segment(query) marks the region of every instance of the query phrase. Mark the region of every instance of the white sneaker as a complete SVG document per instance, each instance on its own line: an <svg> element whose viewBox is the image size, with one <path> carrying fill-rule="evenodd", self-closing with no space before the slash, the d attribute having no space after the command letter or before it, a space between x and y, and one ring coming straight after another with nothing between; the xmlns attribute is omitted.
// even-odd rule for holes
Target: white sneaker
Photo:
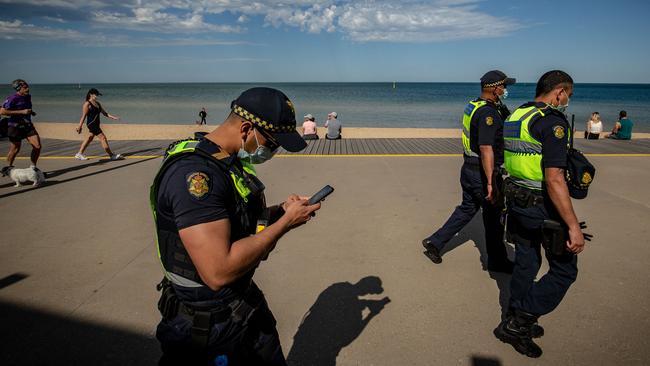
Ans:
<svg viewBox="0 0 650 366"><path fill-rule="evenodd" d="M120 154L114 154L110 156L110 160L112 160L110 161L121 160L125 158Z"/></svg>
<svg viewBox="0 0 650 366"><path fill-rule="evenodd" d="M88 158L82 154L81 153L77 153L75 156L76 159L84 161L89 159Z"/></svg>

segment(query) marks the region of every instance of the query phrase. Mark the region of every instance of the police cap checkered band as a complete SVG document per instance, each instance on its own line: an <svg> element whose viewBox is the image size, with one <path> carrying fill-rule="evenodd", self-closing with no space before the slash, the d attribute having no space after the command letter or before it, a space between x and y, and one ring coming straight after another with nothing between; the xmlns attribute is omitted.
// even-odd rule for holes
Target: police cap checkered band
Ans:
<svg viewBox="0 0 650 366"><path fill-rule="evenodd" d="M507 77L506 74L501 71L497 70L492 70L483 75L480 80L482 87L493 87L501 85L508 85L516 83L516 79Z"/></svg>
<svg viewBox="0 0 650 366"><path fill-rule="evenodd" d="M286 126L279 125L275 125L266 121L234 103L232 106L232 112L238 115L246 120L251 122L263 129L272 132L292 132L296 131L295 125L284 125Z"/></svg>

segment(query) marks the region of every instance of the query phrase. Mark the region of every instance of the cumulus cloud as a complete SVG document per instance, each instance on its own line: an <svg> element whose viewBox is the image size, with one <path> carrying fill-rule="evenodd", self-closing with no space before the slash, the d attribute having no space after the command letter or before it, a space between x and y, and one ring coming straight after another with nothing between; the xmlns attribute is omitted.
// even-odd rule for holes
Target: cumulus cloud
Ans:
<svg viewBox="0 0 650 366"><path fill-rule="evenodd" d="M61 9L81 9L90 14L88 25L106 30L131 30L149 32L192 34L213 33L237 33L246 31L242 24L250 24L259 18L267 26L297 28L307 33L338 32L343 38L359 42L437 42L450 40L500 37L511 33L522 27L513 19L489 14L481 8L482 0L432 0L428 1L412 0L393 1L385 0L262 0L251 1L239 0L22 0L0 0L0 3L13 3L17 6L38 6L57 7ZM232 22L218 23L213 19L222 19L232 17Z"/></svg>
<svg viewBox="0 0 650 366"><path fill-rule="evenodd" d="M19 20L7 21L0 21L0 39L11 40L78 40L83 39L83 35L79 32L75 30L51 28L52 27L42 27L31 24L26 24Z"/></svg>

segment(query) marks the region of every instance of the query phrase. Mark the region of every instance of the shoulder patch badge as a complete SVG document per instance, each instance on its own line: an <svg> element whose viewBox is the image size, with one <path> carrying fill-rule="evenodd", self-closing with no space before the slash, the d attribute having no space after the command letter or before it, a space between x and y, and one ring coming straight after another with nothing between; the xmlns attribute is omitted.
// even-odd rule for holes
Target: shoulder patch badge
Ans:
<svg viewBox="0 0 650 366"><path fill-rule="evenodd" d="M187 179L188 189L188 193L195 198L200 199L204 197L208 193L210 189L210 179L205 173L201 172L194 172L189 175Z"/></svg>
<svg viewBox="0 0 650 366"><path fill-rule="evenodd" d="M553 128L554 136L559 139L563 138L565 136L565 132L564 127L558 125L554 127Z"/></svg>
<svg viewBox="0 0 650 366"><path fill-rule="evenodd" d="M486 117L485 121L488 126L494 125L493 124L493 117L489 116L487 117Z"/></svg>

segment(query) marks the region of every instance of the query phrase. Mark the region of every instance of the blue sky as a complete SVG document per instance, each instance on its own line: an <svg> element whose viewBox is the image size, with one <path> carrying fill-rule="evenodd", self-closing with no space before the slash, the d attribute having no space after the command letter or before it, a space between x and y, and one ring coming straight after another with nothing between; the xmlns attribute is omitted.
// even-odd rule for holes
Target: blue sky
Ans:
<svg viewBox="0 0 650 366"><path fill-rule="evenodd" d="M171 82L263 82L452 81L476 81L486 70L498 68L521 81L535 81L543 72L556 68L566 70L579 82L650 83L650 21L650 1L494 0L372 1L242 0L123 0L0 0L0 83L20 77L34 83Z"/></svg>

